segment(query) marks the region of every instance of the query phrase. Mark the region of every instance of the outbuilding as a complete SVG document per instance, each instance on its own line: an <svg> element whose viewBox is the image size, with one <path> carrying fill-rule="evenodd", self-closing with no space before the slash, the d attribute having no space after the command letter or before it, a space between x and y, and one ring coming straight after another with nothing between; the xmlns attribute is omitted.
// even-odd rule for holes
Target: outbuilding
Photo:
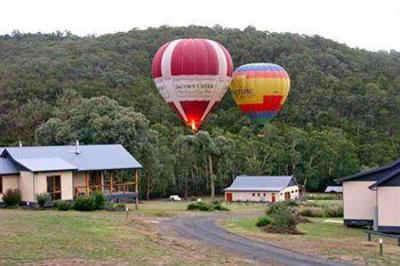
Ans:
<svg viewBox="0 0 400 266"><path fill-rule="evenodd" d="M399 169L381 179L369 187L371 190L375 191L376 195L377 214L376 219L376 229L381 232L390 233L400 233L400 169Z"/></svg>
<svg viewBox="0 0 400 266"><path fill-rule="evenodd" d="M341 193L343 192L342 187L343 186L327 186L326 190L325 188L325 193Z"/></svg>
<svg viewBox="0 0 400 266"><path fill-rule="evenodd" d="M343 186L344 225L369 226L376 225L380 226L381 231L387 231L385 226L395 226L397 223L400 227L400 212L396 224L393 220L399 211L400 203L396 203L396 198L400 198L400 182L397 175L400 170L400 160L396 161L383 167L376 168L353 175L341 178L336 181ZM394 185L399 181L399 186Z"/></svg>
<svg viewBox="0 0 400 266"><path fill-rule="evenodd" d="M229 202L275 202L287 200L292 200L302 198L303 194L303 190L301 186L299 186L294 176L248 176L242 175L236 177L230 187L225 189L225 200Z"/></svg>

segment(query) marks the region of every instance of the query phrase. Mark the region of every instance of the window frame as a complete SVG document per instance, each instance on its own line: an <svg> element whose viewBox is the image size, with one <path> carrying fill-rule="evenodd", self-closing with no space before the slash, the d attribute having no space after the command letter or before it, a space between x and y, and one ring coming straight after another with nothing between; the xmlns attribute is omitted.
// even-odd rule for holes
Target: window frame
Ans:
<svg viewBox="0 0 400 266"><path fill-rule="evenodd" d="M3 176L0 176L0 194L3 194Z"/></svg>
<svg viewBox="0 0 400 266"><path fill-rule="evenodd" d="M46 176L47 186L47 194L49 194L52 200L61 200L62 198L62 190L61 179L61 175L48 175L50 176ZM59 178L59 190L55 190L57 189L57 183L56 179ZM51 180L51 186L52 190L50 192L49 189L49 180Z"/></svg>

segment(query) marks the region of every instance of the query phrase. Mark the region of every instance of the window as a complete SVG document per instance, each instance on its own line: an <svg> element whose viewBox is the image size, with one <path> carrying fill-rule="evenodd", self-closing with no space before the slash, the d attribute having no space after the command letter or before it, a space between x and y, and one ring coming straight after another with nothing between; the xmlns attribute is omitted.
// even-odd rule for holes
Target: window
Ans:
<svg viewBox="0 0 400 266"><path fill-rule="evenodd" d="M294 193L294 191L291 191L291 193Z"/></svg>
<svg viewBox="0 0 400 266"><path fill-rule="evenodd" d="M92 188L93 185L95 187L101 185L101 172L97 171L93 172L89 172L89 184Z"/></svg>
<svg viewBox="0 0 400 266"><path fill-rule="evenodd" d="M266 195L266 193L263 193L264 198Z"/></svg>
<svg viewBox="0 0 400 266"><path fill-rule="evenodd" d="M255 193L252 193L253 198L255 195Z"/></svg>
<svg viewBox="0 0 400 266"><path fill-rule="evenodd" d="M47 176L47 193L51 196L52 200L56 200L61 199L61 178L58 174L57 176Z"/></svg>
<svg viewBox="0 0 400 266"><path fill-rule="evenodd" d="M260 195L260 193L257 193L258 198Z"/></svg>
<svg viewBox="0 0 400 266"><path fill-rule="evenodd" d="M0 194L4 193L3 192L3 179L0 175Z"/></svg>

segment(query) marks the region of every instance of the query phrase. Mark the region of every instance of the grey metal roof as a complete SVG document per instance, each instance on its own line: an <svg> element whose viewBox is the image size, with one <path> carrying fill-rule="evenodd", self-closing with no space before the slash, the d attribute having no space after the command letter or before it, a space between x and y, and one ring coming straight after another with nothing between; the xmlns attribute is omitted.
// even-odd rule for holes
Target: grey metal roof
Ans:
<svg viewBox="0 0 400 266"><path fill-rule="evenodd" d="M55 157L51 157L47 158L40 158L20 159L16 159L16 163L17 162L29 170L33 172L59 171L73 170L77 170L77 167L59 158Z"/></svg>
<svg viewBox="0 0 400 266"><path fill-rule="evenodd" d="M230 187L226 188L225 191L280 191L290 185L298 185L293 176L237 176L233 182Z"/></svg>
<svg viewBox="0 0 400 266"><path fill-rule="evenodd" d="M7 175L18 174L19 172L19 168L12 160L8 158L4 158L0 157L0 175Z"/></svg>
<svg viewBox="0 0 400 266"><path fill-rule="evenodd" d="M336 179L335 182L339 184L341 184L346 181L355 180L360 180L377 181L394 172L400 169L400 160L397 160L387 165L380 167L378 167L352 175Z"/></svg>
<svg viewBox="0 0 400 266"><path fill-rule="evenodd" d="M52 159L57 158L61 159L55 163L59 163L61 168L68 166L60 161L64 161L72 166L78 171L101 170L108 170L127 169L142 168L142 166L121 144L108 144L106 145L79 145L80 151L79 155L75 151L75 145L57 146L42 146L20 147L9 147L5 148L8 153L14 160L19 161L26 159L40 159L40 163L43 168L47 167L46 164L51 164L51 160L42 160L46 158ZM55 167L51 166L56 171Z"/></svg>
<svg viewBox="0 0 400 266"><path fill-rule="evenodd" d="M390 173L385 176L373 184L368 187L371 189L375 189L379 186L385 185L386 183L390 183L391 180L395 178L398 178L400 174L400 169L397 169L397 170ZM398 182L393 182L397 185L395 186L399 186Z"/></svg>
<svg viewBox="0 0 400 266"><path fill-rule="evenodd" d="M330 192L342 193L343 189L342 191L342 186L327 186L327 189L326 187L325 192L329 193Z"/></svg>

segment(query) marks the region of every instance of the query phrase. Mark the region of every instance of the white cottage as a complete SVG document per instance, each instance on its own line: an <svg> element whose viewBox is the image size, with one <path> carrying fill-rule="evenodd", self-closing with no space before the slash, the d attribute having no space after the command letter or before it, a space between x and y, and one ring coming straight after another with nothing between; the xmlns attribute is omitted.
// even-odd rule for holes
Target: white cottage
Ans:
<svg viewBox="0 0 400 266"><path fill-rule="evenodd" d="M363 172L336 180L339 183L343 185L344 225L353 226L370 226L374 225L375 229L381 232L388 233L400 233L400 160L396 161L383 167L376 168Z"/></svg>
<svg viewBox="0 0 400 266"><path fill-rule="evenodd" d="M301 186L299 186L294 176L246 176L242 175L236 177L231 186L225 189L225 200L229 202L273 202L298 199L303 197L303 190Z"/></svg>
<svg viewBox="0 0 400 266"><path fill-rule="evenodd" d="M142 168L141 164L121 145L80 145L77 140L76 145L56 146L10 147L0 148L0 203L4 194L9 189L19 189L23 203L36 202L36 195L46 192L54 200L71 200L76 196L89 194L93 190L101 190L110 198L131 196L137 199L139 179L138 170ZM126 176L130 169L133 173Z"/></svg>

